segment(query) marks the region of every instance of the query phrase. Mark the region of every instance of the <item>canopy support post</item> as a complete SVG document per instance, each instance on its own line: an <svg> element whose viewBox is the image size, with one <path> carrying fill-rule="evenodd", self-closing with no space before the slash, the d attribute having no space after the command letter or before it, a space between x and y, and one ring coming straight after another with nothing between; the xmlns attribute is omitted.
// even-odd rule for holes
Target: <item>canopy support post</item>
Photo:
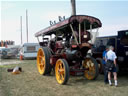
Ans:
<svg viewBox="0 0 128 96"><path fill-rule="evenodd" d="M75 40L78 46L78 41L74 31L72 25L70 23L70 27L74 36Z"/></svg>
<svg viewBox="0 0 128 96"><path fill-rule="evenodd" d="M81 44L81 24L79 22L79 44Z"/></svg>
<svg viewBox="0 0 128 96"><path fill-rule="evenodd" d="M43 34L42 36L42 40L44 43L44 38L43 40L44 36Z"/></svg>
<svg viewBox="0 0 128 96"><path fill-rule="evenodd" d="M85 22L84 23L84 31L86 31Z"/></svg>
<svg viewBox="0 0 128 96"><path fill-rule="evenodd" d="M39 42L39 38L37 37L38 42Z"/></svg>
<svg viewBox="0 0 128 96"><path fill-rule="evenodd" d="M92 33L92 24L90 24L90 33Z"/></svg>
<svg viewBox="0 0 128 96"><path fill-rule="evenodd" d="M92 24L90 24L90 32L92 36ZM92 44L92 40L91 38L91 42Z"/></svg>

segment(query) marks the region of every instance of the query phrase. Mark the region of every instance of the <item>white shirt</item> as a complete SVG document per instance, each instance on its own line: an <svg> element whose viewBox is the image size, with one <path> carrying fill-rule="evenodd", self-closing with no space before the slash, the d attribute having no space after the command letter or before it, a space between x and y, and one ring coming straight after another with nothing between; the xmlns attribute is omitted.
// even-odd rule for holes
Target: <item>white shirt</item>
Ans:
<svg viewBox="0 0 128 96"><path fill-rule="evenodd" d="M111 60L114 61L117 57L115 53L116 52L114 52L111 50L109 50L106 54L106 56L107 60Z"/></svg>

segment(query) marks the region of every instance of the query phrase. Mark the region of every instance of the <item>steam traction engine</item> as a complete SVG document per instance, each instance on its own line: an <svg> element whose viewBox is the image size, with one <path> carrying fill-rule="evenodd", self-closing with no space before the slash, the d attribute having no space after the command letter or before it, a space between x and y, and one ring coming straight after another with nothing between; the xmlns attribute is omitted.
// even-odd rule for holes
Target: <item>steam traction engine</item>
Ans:
<svg viewBox="0 0 128 96"><path fill-rule="evenodd" d="M37 67L40 74L43 75L50 74L52 68L55 70L55 74L57 82L60 84L66 84L68 80L70 75L84 75L87 79L92 80L97 78L98 74L98 65L95 59L89 54L89 50L90 50L95 40L99 27L103 26L102 25L99 19L96 18L91 16L81 15L76 15L69 17L69 18L62 21L47 28L36 33L35 36L38 40L41 47L38 51L37 56ZM41 37L42 41L39 40Z"/></svg>

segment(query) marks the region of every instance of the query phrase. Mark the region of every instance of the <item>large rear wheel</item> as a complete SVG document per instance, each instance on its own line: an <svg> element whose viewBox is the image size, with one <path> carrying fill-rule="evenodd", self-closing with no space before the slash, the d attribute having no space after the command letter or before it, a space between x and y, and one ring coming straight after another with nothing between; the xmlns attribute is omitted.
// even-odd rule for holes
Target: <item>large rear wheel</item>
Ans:
<svg viewBox="0 0 128 96"><path fill-rule="evenodd" d="M39 48L37 55L37 67L40 74L43 75L49 74L51 71L50 58L51 53L50 52L47 47L42 47L44 48Z"/></svg>
<svg viewBox="0 0 128 96"><path fill-rule="evenodd" d="M85 68L84 75L88 80L92 80L96 79L99 73L98 65L96 61L93 57L88 57L90 58L86 58L83 63L83 67Z"/></svg>
<svg viewBox="0 0 128 96"><path fill-rule="evenodd" d="M67 61L64 59L60 59L58 60L57 60L55 68L55 73L57 82L60 84L66 84L69 78L69 67Z"/></svg>

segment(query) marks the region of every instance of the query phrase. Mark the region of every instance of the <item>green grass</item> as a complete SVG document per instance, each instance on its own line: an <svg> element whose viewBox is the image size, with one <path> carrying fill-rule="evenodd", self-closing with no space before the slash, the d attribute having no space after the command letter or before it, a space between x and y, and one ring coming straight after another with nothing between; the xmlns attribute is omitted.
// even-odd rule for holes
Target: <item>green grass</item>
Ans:
<svg viewBox="0 0 128 96"><path fill-rule="evenodd" d="M122 76L118 77L119 87L105 85L103 81L103 75L99 75L99 77L95 80L89 81L91 80L86 80L84 77L80 76L70 76L70 78L67 84L68 85L59 85L57 82L53 73L49 76L42 76L38 73L36 65L36 60L26 60L19 64L18 65L18 66L22 67L23 71L21 74L15 75L12 74L8 72L7 71L8 68L13 68L17 65L9 65L1 66L0 69L0 96L127 96L128 94L128 76Z"/></svg>

